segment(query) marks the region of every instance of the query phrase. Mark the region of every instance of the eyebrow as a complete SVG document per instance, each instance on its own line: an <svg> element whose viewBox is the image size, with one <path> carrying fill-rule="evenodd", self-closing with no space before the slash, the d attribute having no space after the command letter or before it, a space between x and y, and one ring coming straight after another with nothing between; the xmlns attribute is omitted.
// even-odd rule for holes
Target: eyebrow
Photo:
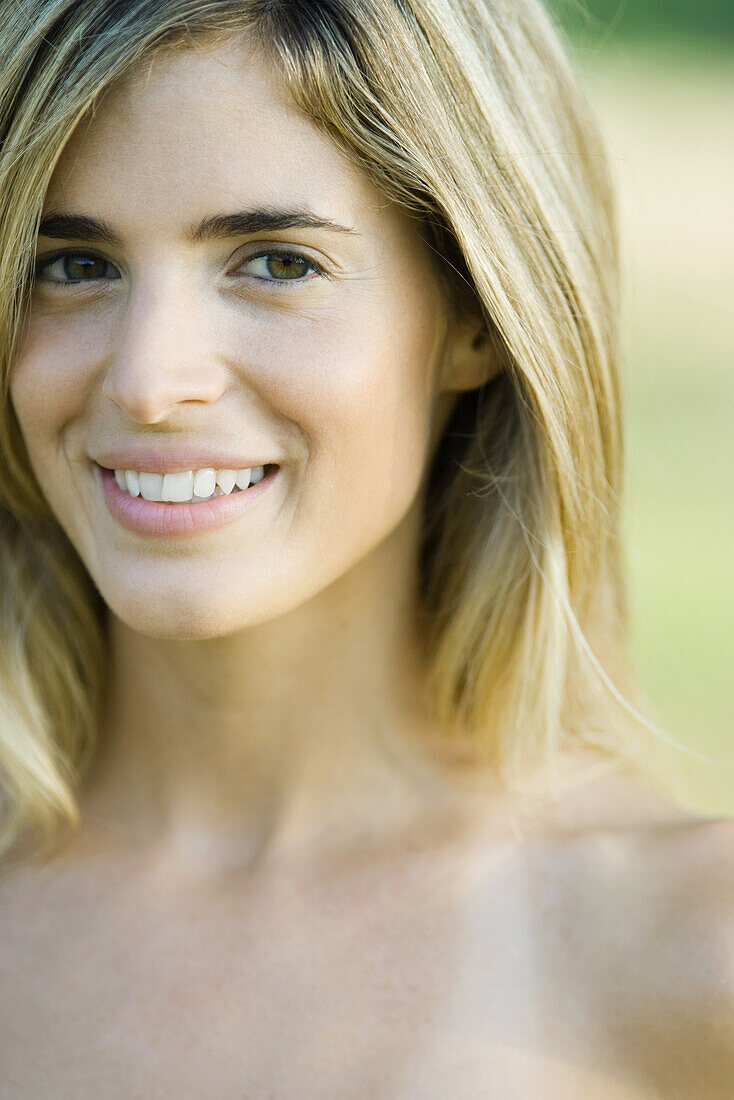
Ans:
<svg viewBox="0 0 734 1100"><path fill-rule="evenodd" d="M62 239L92 241L114 245L121 245L120 239L105 221L81 215L71 214L53 214L41 219L38 231L39 236L44 236L54 239Z"/></svg>
<svg viewBox="0 0 734 1100"><path fill-rule="evenodd" d="M308 210L280 210L272 208L262 208L212 216L203 220L199 225L190 227L190 239L197 243L206 240L222 239L267 231L275 231L296 228L326 229L332 231L360 236L354 228L341 225L333 220L320 217ZM43 218L39 225L39 235L55 239L91 241L116 246L122 246L122 240L109 224L103 220L78 214L51 214Z"/></svg>
<svg viewBox="0 0 734 1100"><path fill-rule="evenodd" d="M325 229L337 232L358 235L354 228L341 225L330 219L322 218L307 210L278 210L270 208L246 210L224 215L219 215L203 220L191 233L192 240L197 241L224 238L262 232L301 228Z"/></svg>

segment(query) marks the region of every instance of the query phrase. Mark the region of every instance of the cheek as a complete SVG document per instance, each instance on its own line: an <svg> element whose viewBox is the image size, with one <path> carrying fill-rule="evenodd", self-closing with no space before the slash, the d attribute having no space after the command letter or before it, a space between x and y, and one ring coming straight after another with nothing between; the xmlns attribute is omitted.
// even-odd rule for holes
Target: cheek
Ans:
<svg viewBox="0 0 734 1100"><path fill-rule="evenodd" d="M438 325L426 310L410 313L375 303L374 295L369 302L352 301L349 310L332 315L323 312L313 318L293 317L259 337L250 333L248 356L253 364L259 364L264 385L261 396L290 421L304 438L304 450L308 457L308 475L302 487L303 494L321 494L308 505L322 509L327 491L331 506L373 508L393 510L406 507L413 497L423 471L430 425L434 367L438 344Z"/></svg>
<svg viewBox="0 0 734 1100"><path fill-rule="evenodd" d="M68 319L49 317L36 318L31 315L23 334L11 376L10 387L11 397L22 432L29 448L52 443L54 433L83 408L91 382L94 365L99 362L101 345L99 326L71 324Z"/></svg>

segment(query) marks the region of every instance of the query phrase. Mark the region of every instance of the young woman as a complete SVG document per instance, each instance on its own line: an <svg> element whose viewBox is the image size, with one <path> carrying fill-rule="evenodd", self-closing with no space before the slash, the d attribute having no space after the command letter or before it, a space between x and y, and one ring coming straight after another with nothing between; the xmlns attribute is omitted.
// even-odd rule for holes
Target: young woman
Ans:
<svg viewBox="0 0 734 1100"><path fill-rule="evenodd" d="M548 19L534 0L19 0L2 15L0 325L2 335L0 745L4 798L0 1028L0 1091L4 1097L522 1098L723 1097L734 1092L733 856L731 823L698 818L652 787L658 731L644 719L625 656L623 570L618 538L622 444L617 370L615 233L602 149Z"/></svg>

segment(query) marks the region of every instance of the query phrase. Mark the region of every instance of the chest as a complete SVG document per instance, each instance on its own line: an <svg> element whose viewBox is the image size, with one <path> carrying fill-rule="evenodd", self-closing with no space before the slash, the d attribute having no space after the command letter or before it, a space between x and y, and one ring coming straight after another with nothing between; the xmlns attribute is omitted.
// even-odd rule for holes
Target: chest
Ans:
<svg viewBox="0 0 734 1100"><path fill-rule="evenodd" d="M140 1096L318 1098L445 1098L549 1096L553 1074L560 1083L601 1081L590 1054L589 1029L567 1024L565 1035L550 1010L543 1012L528 988L531 960L513 955L472 973L470 962L450 941L439 942L427 931L408 945L392 928L362 939L332 932L313 940L302 927L280 938L279 921L259 933L236 933L228 921L163 920L155 932L131 922L125 930L112 926L92 942L62 929L42 949L3 960L2 1067L0 1095L21 1098L51 1094L83 1098ZM587 1034L586 1054L581 1054L581 1034Z"/></svg>
<svg viewBox="0 0 734 1100"><path fill-rule="evenodd" d="M6 906L0 962L0 1095L21 1098L50 1092L77 1097L118 1096L317 1097L408 1096L430 1068L435 1078L421 1086L429 1097L438 1070L444 1075L461 1063L463 1076L471 1077L487 1053L485 1029L472 1027L467 946L451 923L457 917L435 904L431 915L381 892L346 902L284 889L267 897L153 897L109 882L107 894L80 889L76 904ZM504 989L504 1020L519 992L506 967L491 978L497 990ZM504 1038L500 1031L490 1041L499 1053Z"/></svg>
<svg viewBox="0 0 734 1100"><path fill-rule="evenodd" d="M621 894L587 892L555 875L552 886L538 869L532 878L510 865L496 868L490 889L478 889L474 875L448 874L439 881L397 882L386 876L354 876L347 886L301 889L286 880L261 891L196 894L149 888L104 874L19 894L2 906L3 936L0 952L0 1095L19 1100L28 1096L129 1097L333 1098L522 1100L587 1095L603 1100L654 1096L666 1073L670 1098L688 1096L681 1083L687 1076L702 1089L702 1054L715 1028L715 1007L700 994L701 979L682 984L673 953L694 949L680 915L674 935L661 929L655 945ZM734 1092L734 1066L717 1047L718 1066L708 1067L731 1091L699 1093L723 1097ZM696 965L706 967L699 931ZM699 1028L696 1050L691 1047L691 1022Z"/></svg>

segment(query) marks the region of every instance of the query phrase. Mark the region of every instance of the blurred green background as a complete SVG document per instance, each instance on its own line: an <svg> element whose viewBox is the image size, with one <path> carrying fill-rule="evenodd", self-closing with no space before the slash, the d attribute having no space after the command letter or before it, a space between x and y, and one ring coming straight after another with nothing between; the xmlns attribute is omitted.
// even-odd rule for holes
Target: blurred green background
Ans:
<svg viewBox="0 0 734 1100"><path fill-rule="evenodd" d="M653 704L652 717L690 749L733 762L712 766L675 751L689 791L690 806L713 814L734 815L734 316L734 0L550 0L552 10L564 25L577 68L605 132L619 189L624 256L624 325L627 428L626 544L629 569L633 654L641 681Z"/></svg>
<svg viewBox="0 0 734 1100"><path fill-rule="evenodd" d="M614 38L616 42L653 41L676 38L687 43L734 36L734 2L730 0L551 0L551 8L564 25L570 37L576 42L584 41L596 48L606 40Z"/></svg>

